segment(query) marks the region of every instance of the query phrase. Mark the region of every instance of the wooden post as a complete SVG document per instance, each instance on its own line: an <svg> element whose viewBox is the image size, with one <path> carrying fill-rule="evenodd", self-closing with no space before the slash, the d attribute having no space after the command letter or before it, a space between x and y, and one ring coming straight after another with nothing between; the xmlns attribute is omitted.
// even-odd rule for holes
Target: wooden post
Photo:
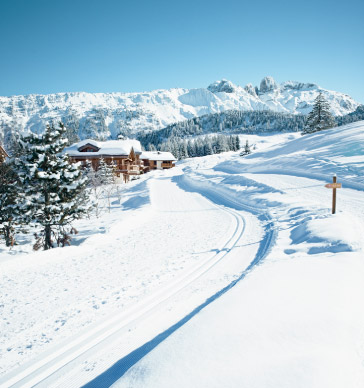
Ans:
<svg viewBox="0 0 364 388"><path fill-rule="evenodd" d="M336 212L336 188L333 188L332 206L332 214L335 214ZM335 174L333 177L333 183L335 184L337 182L337 178Z"/></svg>
<svg viewBox="0 0 364 388"><path fill-rule="evenodd" d="M336 189L342 187L342 185L341 183L337 183L337 179L336 175L334 176L333 177L333 183L327 184L324 186L327 188L329 188L333 190L332 203L332 214L335 214L336 212Z"/></svg>

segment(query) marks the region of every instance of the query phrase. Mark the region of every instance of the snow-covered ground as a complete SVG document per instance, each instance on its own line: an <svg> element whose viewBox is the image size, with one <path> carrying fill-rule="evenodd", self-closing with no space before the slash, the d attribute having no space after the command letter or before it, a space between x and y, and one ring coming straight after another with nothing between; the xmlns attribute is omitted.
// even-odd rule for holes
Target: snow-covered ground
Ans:
<svg viewBox="0 0 364 388"><path fill-rule="evenodd" d="M115 198L110 214L106 208L101 218L85 220L76 225L79 232L73 246L45 252L31 253L31 244L21 245L10 251L3 249L0 258L2 272L1 293L2 320L1 325L1 372L8 375L1 381L6 386L30 373L46 360L48 367L57 369L60 363L75 357L96 342L112 341L113 347L122 330L128 332L122 337L123 355L178 321L234 279L242 268L246 267L258 249L257 239L261 231L260 222L248 213L233 211L206 199L202 196L179 188L182 170L177 168L167 172L153 172L127 185L122 185L121 202ZM92 352L85 358L77 358L80 377L76 380L71 376L72 383L78 386L97 374L109 360L110 354L112 362L120 357L120 348L115 353L106 346L106 360L100 361L98 352L96 361L88 359L97 355ZM134 326L136 320L148 325L147 331ZM229 251L238 244L243 244L234 252ZM25 386L23 380L16 386Z"/></svg>
<svg viewBox="0 0 364 388"><path fill-rule="evenodd" d="M75 246L30 254L22 246L15 255L0 250L1 284L1 386L78 387L154 387L362 387L364 383L364 311L361 306L364 295L364 121L308 136L282 135L248 138L257 148L252 155L242 158L236 152L186 160L173 170L148 174L138 181L122 186L122 200L115 199L111 213L104 212L101 218L81 221ZM337 214L331 215L331 190L324 187L336 172L344 188L338 189Z"/></svg>

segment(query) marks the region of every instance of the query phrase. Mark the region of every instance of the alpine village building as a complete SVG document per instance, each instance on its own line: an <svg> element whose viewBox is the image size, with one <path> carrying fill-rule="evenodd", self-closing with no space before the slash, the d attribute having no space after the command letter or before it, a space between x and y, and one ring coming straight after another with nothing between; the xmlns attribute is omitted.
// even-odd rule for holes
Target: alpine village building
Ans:
<svg viewBox="0 0 364 388"><path fill-rule="evenodd" d="M91 139L87 139L68 147L63 151L68 154L71 162L81 162L84 167L87 161L90 161L94 170L97 170L101 159L104 159L107 164L115 166L115 174L119 177L123 177L125 182L129 181L130 176L139 175L157 169L168 169L174 167L176 159L170 152L150 151L142 151L140 141L132 139L122 140L96 141Z"/></svg>

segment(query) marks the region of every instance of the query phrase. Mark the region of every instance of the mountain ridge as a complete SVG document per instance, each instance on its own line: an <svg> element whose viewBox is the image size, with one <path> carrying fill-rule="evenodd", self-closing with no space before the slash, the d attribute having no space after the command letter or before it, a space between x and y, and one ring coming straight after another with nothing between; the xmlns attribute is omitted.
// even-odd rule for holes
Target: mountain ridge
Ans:
<svg viewBox="0 0 364 388"><path fill-rule="evenodd" d="M244 88L224 79L215 82L204 88L188 89L184 88L160 89L148 92L121 93L117 92L107 93L63 92L44 95L34 94L5 97L0 97L0 136L5 142L10 133L27 131L42 132L47 122L53 120L63 120L81 140L88 137L104 140L111 138L117 138L118 134L133 136L137 133L158 130L174 123L209 114L219 113L230 110L249 111L262 111L269 110L280 113L301 114L308 114L317 95L321 91L330 104L332 113L336 116L343 116L356 110L361 104L346 94L321 88L315 84L292 81L286 81L279 84L271 77L264 77L259 87L247 84Z"/></svg>

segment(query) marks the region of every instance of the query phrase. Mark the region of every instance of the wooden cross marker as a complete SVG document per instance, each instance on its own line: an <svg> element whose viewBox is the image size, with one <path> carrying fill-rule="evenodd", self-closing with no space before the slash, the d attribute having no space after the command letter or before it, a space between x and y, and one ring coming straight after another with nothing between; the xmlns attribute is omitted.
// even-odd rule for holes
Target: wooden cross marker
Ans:
<svg viewBox="0 0 364 388"><path fill-rule="evenodd" d="M338 188L342 188L342 184L341 183L337 183L337 179L336 175L334 176L333 177L333 183L324 185L326 188L330 188L333 189L332 206L332 214L335 214L336 212L336 189Z"/></svg>

